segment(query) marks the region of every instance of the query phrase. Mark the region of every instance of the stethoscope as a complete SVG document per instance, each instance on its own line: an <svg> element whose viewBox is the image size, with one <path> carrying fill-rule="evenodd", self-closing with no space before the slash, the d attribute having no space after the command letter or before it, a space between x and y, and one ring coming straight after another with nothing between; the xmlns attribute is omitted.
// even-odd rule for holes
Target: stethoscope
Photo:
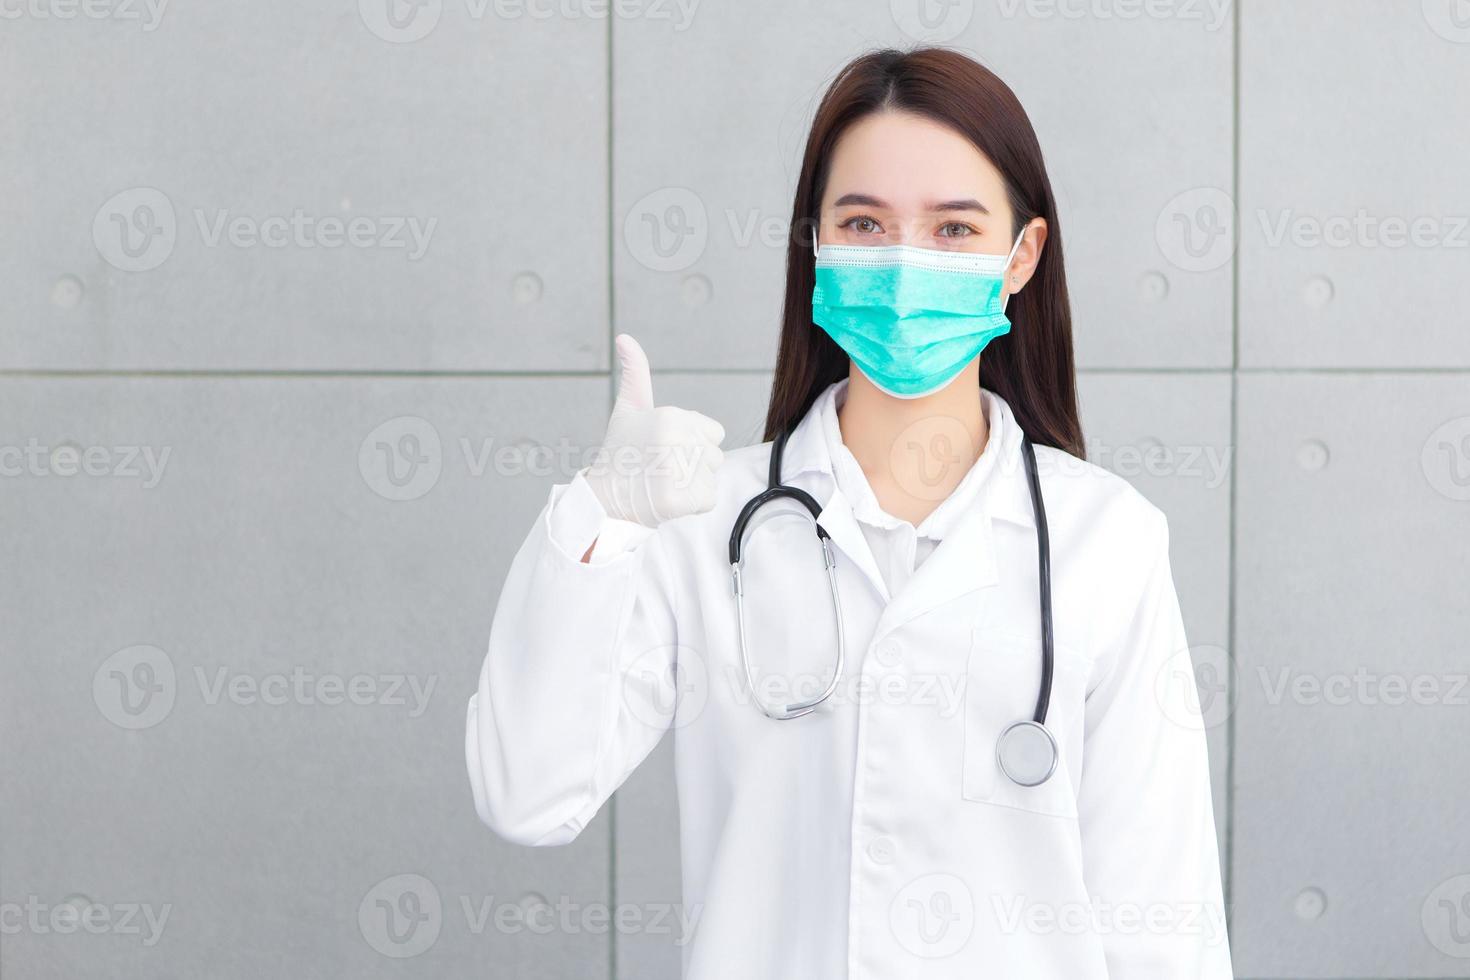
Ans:
<svg viewBox="0 0 1470 980"><path fill-rule="evenodd" d="M775 720L791 720L812 713L837 690L845 663L843 624L833 548L828 532L817 522L822 508L808 492L780 482L781 464L789 429L775 436L770 459L767 488L745 503L734 524L729 541L729 556L738 621L740 652L750 694L763 713ZM748 653L741 570L743 537L753 517L762 506L779 499L795 500L810 513L822 553L832 598L838 649L831 681L816 697L780 706L768 705L758 692ZM1033 717L1013 722L1002 731L997 743L997 761L1002 772L1016 784L1029 787L1042 784L1054 773L1060 755L1056 743L1045 724L1049 704L1054 661L1048 526L1041 493L1034 448L1029 437L1022 437L1022 452L1037 528L1042 658L1040 688Z"/></svg>

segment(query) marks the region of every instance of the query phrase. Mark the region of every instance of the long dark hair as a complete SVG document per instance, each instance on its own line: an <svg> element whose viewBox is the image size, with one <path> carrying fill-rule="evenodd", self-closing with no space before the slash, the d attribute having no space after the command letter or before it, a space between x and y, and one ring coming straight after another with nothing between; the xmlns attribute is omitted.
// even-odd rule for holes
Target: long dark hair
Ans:
<svg viewBox="0 0 1470 980"><path fill-rule="evenodd" d="M801 418L825 387L849 374L849 357L812 320L811 301L814 282L813 241L833 150L844 130L867 114L888 109L907 111L936 120L963 135L998 168L1005 181L1014 218L1012 239L1036 216L1046 219L1048 235L1037 270L1025 289L1010 298L1007 311L1013 330L988 344L981 359L981 383L1004 398L1033 442L1058 448L1081 458L1085 453L1077 409L1070 312L1056 206L1039 144L1027 115L1013 92L992 72L960 52L939 48L921 48L905 52L889 49L863 55L844 67L825 94L812 123L793 203L781 340L763 438L769 440Z"/></svg>

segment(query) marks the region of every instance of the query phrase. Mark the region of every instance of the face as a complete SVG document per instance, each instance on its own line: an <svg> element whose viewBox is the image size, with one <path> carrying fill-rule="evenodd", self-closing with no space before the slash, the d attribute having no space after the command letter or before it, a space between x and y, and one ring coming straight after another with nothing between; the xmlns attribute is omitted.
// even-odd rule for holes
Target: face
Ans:
<svg viewBox="0 0 1470 980"><path fill-rule="evenodd" d="M1007 255L1013 244L1013 218L1002 174L965 136L933 120L907 112L884 111L864 117L845 130L834 149L827 184L821 204L819 242L871 246L903 244L931 249ZM1037 217L1026 227L1024 239L1003 285L1006 294L1020 291L1034 271L1045 239L1046 221Z"/></svg>

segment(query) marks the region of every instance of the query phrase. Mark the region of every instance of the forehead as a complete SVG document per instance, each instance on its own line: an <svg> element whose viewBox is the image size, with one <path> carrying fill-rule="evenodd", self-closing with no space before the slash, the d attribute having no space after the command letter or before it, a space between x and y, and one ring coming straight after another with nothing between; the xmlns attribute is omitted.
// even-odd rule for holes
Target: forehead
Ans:
<svg viewBox="0 0 1470 980"><path fill-rule="evenodd" d="M844 131L833 151L823 203L827 207L842 194L863 193L883 200L897 210L921 210L930 202L975 197L992 210L1005 204L1004 181L998 170L964 135L939 122L909 112L883 111L863 117Z"/></svg>

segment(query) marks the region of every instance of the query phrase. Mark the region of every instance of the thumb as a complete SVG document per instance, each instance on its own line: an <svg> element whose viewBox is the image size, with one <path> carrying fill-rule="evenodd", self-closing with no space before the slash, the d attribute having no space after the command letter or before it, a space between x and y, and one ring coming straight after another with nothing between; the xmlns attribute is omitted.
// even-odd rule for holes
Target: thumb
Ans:
<svg viewBox="0 0 1470 980"><path fill-rule="evenodd" d="M619 334L615 339L615 347L620 366L620 378L616 404L617 408L644 410L653 408L654 404L651 384L651 373L647 356L639 344L630 334Z"/></svg>

